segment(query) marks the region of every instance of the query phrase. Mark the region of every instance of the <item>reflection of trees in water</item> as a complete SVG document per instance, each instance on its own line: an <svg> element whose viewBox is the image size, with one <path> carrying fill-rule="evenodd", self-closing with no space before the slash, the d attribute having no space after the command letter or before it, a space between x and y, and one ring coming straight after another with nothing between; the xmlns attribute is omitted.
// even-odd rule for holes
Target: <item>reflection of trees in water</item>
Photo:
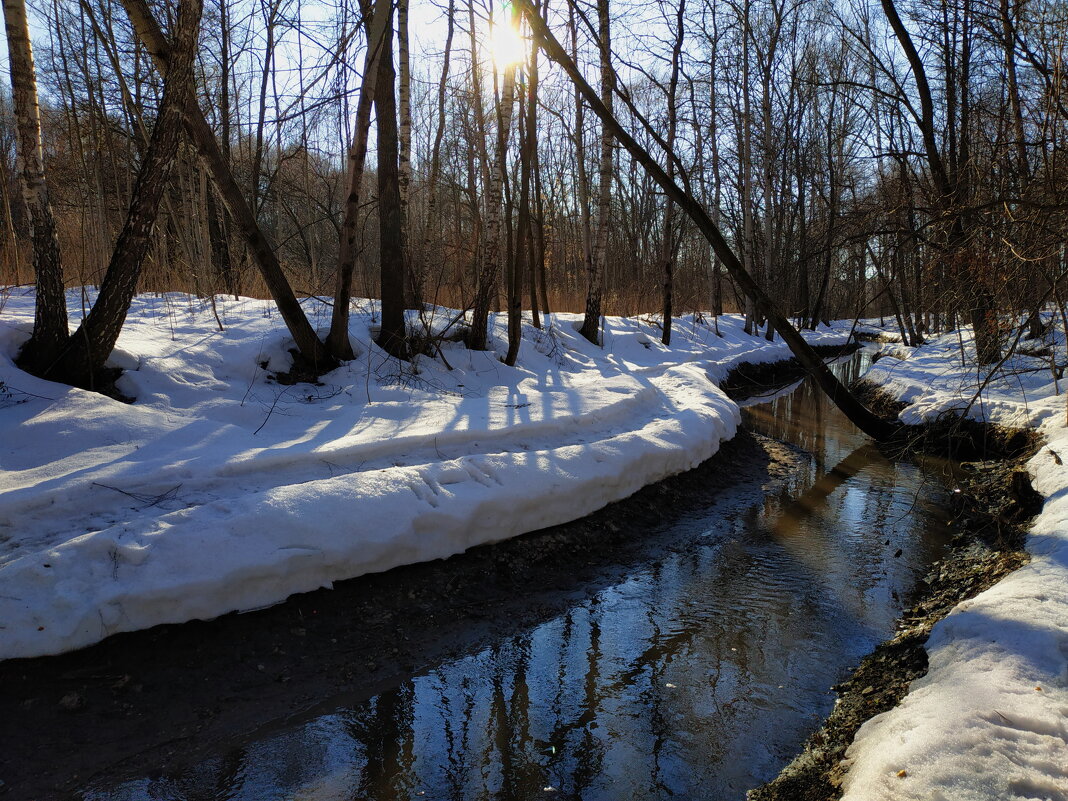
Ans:
<svg viewBox="0 0 1068 801"><path fill-rule="evenodd" d="M576 649L575 639L585 633L579 648L586 654L585 669L582 678L582 700L569 715L570 720L557 718L554 724L549 746L559 743L563 750L552 774L566 792L581 796L603 772L605 749L595 730L604 696L600 688L601 664L603 657L601 645L600 598L594 598L583 609L586 625L582 628L571 625L565 627L561 641L556 697L566 693L566 680L568 672L567 654ZM573 619L575 610L567 615L570 623ZM558 711L562 711L558 704L553 705Z"/></svg>
<svg viewBox="0 0 1068 801"><path fill-rule="evenodd" d="M819 469L823 468L825 458L840 458L837 448L828 447L827 437L844 435L849 439L861 439L860 433L826 398L814 383L806 380L795 390L770 402L749 407L745 411L746 418L754 429L768 436L793 443L812 454ZM848 385L860 377L870 364L869 356L862 351L852 357L830 366L841 382Z"/></svg>
<svg viewBox="0 0 1068 801"><path fill-rule="evenodd" d="M408 797L412 789L414 758L414 710L414 686L409 682L371 699L364 714L349 717L348 735L362 746L363 768L359 777L358 790L362 797L373 799L386 799Z"/></svg>
<svg viewBox="0 0 1068 801"><path fill-rule="evenodd" d="M825 412L827 403L817 388L806 382L791 393L768 403L745 408L745 416L750 426L758 432L775 439L791 442L811 454L820 468L824 457L826 428ZM834 417L841 417L840 413L832 410ZM842 422L848 427L847 423L842 417Z"/></svg>
<svg viewBox="0 0 1068 801"><path fill-rule="evenodd" d="M209 760L188 773L172 779L164 779L157 783L166 787L154 786L151 797L167 793L167 797L177 797L187 801L216 801L221 798L231 797L235 790L240 790L244 782L245 766L247 755L244 749L232 749L218 758Z"/></svg>
<svg viewBox="0 0 1068 801"><path fill-rule="evenodd" d="M774 533L781 537L793 536L802 522L827 506L828 499L838 489L865 468L875 463L885 466L890 464L874 444L866 443L852 452L816 479L807 490L795 497L780 509L773 526ZM880 483L872 481L866 489L873 495L879 495Z"/></svg>
<svg viewBox="0 0 1068 801"><path fill-rule="evenodd" d="M923 536L914 536L910 495L898 486L918 486L923 475L912 465L892 465L870 444L845 453L853 431L806 386L756 412L765 431L826 453L831 469L815 465L799 494L770 497L736 512L732 520L709 519L708 543L666 555L530 631L495 641L483 651L441 666L336 718L344 719L353 797L390 801L424 791L429 798L514 800L541 797L549 784L564 798L740 797L742 789L770 775L812 727L812 711L831 701L825 690L841 666L852 662L887 632L895 611L885 603L895 587L905 587L908 568L892 556L896 548L920 551L927 547ZM309 724L299 735L279 738L296 770L274 770L294 788L329 762L326 741L338 751L338 735ZM231 765L202 786L238 786L271 751L255 748L245 765Z"/></svg>

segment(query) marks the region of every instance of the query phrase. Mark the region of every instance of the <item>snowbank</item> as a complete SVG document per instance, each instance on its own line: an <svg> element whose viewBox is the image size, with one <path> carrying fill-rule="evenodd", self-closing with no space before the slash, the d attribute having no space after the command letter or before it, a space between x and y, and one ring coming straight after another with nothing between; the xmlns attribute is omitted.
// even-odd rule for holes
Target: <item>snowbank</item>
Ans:
<svg viewBox="0 0 1068 801"><path fill-rule="evenodd" d="M1048 442L1029 463L1035 487L1047 500L1027 542L1032 561L974 599L963 603L935 627L926 646L930 663L929 674L914 682L900 706L865 723L846 757L851 761L844 800L871 801L878 799L968 800L1068 799L1068 468L1068 429L1065 424L1067 385L1052 378L1048 356L1016 356L1008 361L978 398L976 388L988 375L975 367L972 342L953 335L932 340L903 361L881 360L866 376L909 405L900 415L907 423L919 422L950 410L974 419L1042 430ZM1065 339L1060 331L1049 333L1045 343L1023 342L1025 348L1051 347L1059 365L1066 364Z"/></svg>
<svg viewBox="0 0 1068 801"><path fill-rule="evenodd" d="M494 333L494 351L476 354L453 342L442 347L449 365L422 356L411 366L390 359L372 343L375 304L364 300L350 330L358 358L322 378L322 386L282 386L268 376L290 365L284 331L264 300L217 300L215 306L182 294L137 297L112 362L126 370L117 387L137 400L132 405L30 377L11 363L33 322L32 295L7 296L0 328L0 659L57 653L97 642L110 634L256 608L360 574L435 558L580 517L653 482L698 465L734 434L740 412L715 385L736 363L789 359L787 347L743 334L739 318L721 317L719 338L706 319L679 318L670 349L661 345L655 320L608 318L601 350L577 335L578 315L555 314L547 332L525 325L518 368L503 366L503 318ZM843 343L845 332L827 329L810 337L818 344ZM433 330L447 328L455 313L444 309L428 322ZM310 300L307 309L325 326L328 308ZM69 307L79 309L80 295L71 293Z"/></svg>

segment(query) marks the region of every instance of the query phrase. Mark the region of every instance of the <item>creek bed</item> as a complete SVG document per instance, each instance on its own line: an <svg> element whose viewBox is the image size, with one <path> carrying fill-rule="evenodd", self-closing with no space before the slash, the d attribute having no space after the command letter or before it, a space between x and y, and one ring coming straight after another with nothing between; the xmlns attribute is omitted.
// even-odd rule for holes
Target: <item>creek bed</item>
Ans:
<svg viewBox="0 0 1068 801"><path fill-rule="evenodd" d="M427 567L415 566L251 615L139 634L68 657L42 661L39 676L22 674L23 692L44 695L50 671L74 689L58 701L30 698L50 714L82 715L85 763L50 787L81 799L534 799L737 799L781 770L834 705L832 686L888 635L914 587L946 547L952 465L937 460L889 462L808 382L744 412L749 429L708 465L583 523L531 535ZM379 628L323 628L322 620L373 607L382 598ZM867 367L863 350L834 366L847 381ZM174 742L131 742L137 733L174 726ZM50 790L25 778L19 786L44 799ZM47 750L25 748L24 760L49 759ZM22 712L32 733L33 703ZM619 547L589 546L603 536Z"/></svg>

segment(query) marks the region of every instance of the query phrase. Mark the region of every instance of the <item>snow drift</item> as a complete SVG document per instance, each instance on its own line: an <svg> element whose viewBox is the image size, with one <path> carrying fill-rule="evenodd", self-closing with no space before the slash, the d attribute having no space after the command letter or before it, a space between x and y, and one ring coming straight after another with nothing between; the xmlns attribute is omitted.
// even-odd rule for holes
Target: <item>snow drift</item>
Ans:
<svg viewBox="0 0 1068 801"><path fill-rule="evenodd" d="M269 605L340 580L409 563L450 556L471 547L581 517L652 482L698 465L736 432L739 410L716 386L734 364L789 359L786 346L743 334L738 317L720 317L718 337L710 319L692 316L676 320L673 346L662 346L655 319L606 318L603 350L577 335L578 315L556 314L545 331L525 324L518 367L503 366L503 324L494 328L493 351L475 352L445 340L442 360L419 356L410 366L389 358L372 343L377 305L364 300L349 329L357 358L321 378L321 385L277 383L271 375L290 366L286 339L267 302L252 299L204 301L182 294L137 297L111 363L126 370L116 385L134 404L32 378L11 362L32 326L33 294L12 292L0 324L0 658L43 656L89 645L112 634ZM456 312L440 309L423 322L434 332L454 332ZM809 338L816 344L844 343L845 330L825 330ZM329 313L312 299L308 313Z"/></svg>

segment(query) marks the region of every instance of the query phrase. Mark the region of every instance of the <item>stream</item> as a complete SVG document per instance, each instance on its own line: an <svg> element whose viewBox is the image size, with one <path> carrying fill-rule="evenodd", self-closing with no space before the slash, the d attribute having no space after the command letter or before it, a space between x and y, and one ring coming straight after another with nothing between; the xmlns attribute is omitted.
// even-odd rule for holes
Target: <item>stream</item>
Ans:
<svg viewBox="0 0 1068 801"><path fill-rule="evenodd" d="M616 572L587 592L569 592L529 624L493 624L494 609L476 614L491 631L460 653L414 661L410 672L371 691L315 700L314 713L256 729L252 735L199 747L195 761L176 770L104 770L78 786L74 797L91 801L210 799L370 799L601 799L619 801L667 798L741 800L747 790L771 778L787 763L834 705L832 686L892 631L910 592L948 542L948 464L888 461L808 381L769 400L758 398L743 411L749 429L790 445L796 464L766 495L768 482L745 479L691 513L671 518L670 546ZM870 358L864 350L833 366L847 382L866 369Z"/></svg>

